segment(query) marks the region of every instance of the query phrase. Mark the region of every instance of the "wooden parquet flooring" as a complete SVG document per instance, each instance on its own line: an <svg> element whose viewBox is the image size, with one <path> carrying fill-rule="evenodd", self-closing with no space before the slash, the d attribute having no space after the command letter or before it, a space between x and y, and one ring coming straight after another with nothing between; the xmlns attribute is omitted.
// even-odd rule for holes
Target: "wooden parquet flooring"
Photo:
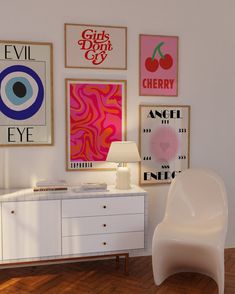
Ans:
<svg viewBox="0 0 235 294"><path fill-rule="evenodd" d="M123 260L120 258L120 268L116 270L115 260L103 260L80 262L65 264L34 266L18 268L4 269L0 269L0 294L25 294L29 293L38 294L107 294L197 294L217 294L218 292L216 283L208 277L194 273L186 273L178 274L168 278L162 285L158 287L154 284L152 272L151 257L140 257L130 258L129 269L129 275L123 274ZM235 294L235 249L225 249L225 294Z"/></svg>

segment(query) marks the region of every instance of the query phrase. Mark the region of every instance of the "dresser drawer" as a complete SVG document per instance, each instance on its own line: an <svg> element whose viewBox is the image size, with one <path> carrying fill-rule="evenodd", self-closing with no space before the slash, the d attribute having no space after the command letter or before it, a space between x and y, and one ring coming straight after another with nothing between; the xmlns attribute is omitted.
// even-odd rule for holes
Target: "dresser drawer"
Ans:
<svg viewBox="0 0 235 294"><path fill-rule="evenodd" d="M90 235L82 236L62 237L62 254L64 255L86 253L90 253L110 251L124 250L133 249L137 249L144 248L144 232L133 232L129 233L120 233L110 234Z"/></svg>
<svg viewBox="0 0 235 294"><path fill-rule="evenodd" d="M62 217L70 217L93 216L103 215L120 214L127 214L144 213L144 196L133 196L129 197L104 197L100 198L80 199L74 199L62 200Z"/></svg>
<svg viewBox="0 0 235 294"><path fill-rule="evenodd" d="M119 232L127 232L140 231L144 231L144 214L133 214L129 215L118 215L102 216L90 217L70 218L66 218L62 219L62 236L86 235L93 234L99 234Z"/></svg>

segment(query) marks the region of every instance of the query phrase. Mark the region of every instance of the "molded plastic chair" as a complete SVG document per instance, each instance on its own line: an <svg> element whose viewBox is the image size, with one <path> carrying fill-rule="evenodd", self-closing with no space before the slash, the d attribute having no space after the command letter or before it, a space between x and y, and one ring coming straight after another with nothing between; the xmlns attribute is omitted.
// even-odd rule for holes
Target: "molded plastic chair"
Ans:
<svg viewBox="0 0 235 294"><path fill-rule="evenodd" d="M152 249L152 259L154 279L156 284L159 285L170 275L180 272L197 272L208 275L215 280L218 285L219 294L224 293L224 246L227 229L228 212L226 190L222 179L212 171L208 170L194 169L188 169L177 175L171 184L168 195L165 215L163 221L156 227L153 238Z"/></svg>

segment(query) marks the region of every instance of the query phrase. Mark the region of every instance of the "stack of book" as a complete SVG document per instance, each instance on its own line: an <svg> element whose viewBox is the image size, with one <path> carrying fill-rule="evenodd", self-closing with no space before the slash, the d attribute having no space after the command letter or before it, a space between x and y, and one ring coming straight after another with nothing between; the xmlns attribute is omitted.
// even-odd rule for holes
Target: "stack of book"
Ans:
<svg viewBox="0 0 235 294"><path fill-rule="evenodd" d="M33 189L34 192L51 191L64 191L68 190L67 182L63 180L49 181L44 180L36 183L36 185Z"/></svg>
<svg viewBox="0 0 235 294"><path fill-rule="evenodd" d="M107 191L107 184L102 182L96 182L94 183L85 183L81 184L78 186L72 189L72 191L76 192L80 193L79 192L83 193L81 192L92 192Z"/></svg>
<svg viewBox="0 0 235 294"><path fill-rule="evenodd" d="M85 191L100 190L107 190L107 184L102 182L103 183L99 182L95 183L97 182L93 183L84 183L81 185L81 189Z"/></svg>

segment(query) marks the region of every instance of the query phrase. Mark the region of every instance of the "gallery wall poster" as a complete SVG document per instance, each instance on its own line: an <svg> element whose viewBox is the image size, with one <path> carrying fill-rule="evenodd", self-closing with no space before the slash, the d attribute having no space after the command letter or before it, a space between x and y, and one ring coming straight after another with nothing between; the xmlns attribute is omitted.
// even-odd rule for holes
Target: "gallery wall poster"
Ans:
<svg viewBox="0 0 235 294"><path fill-rule="evenodd" d="M178 37L174 36L143 35L139 36L140 57L139 66L140 66L139 81L139 89L140 95L145 96L178 96Z"/></svg>
<svg viewBox="0 0 235 294"><path fill-rule="evenodd" d="M53 145L53 73L52 64L53 48L52 43L44 43L13 41L0 41L0 145L3 146Z"/></svg>
<svg viewBox="0 0 235 294"><path fill-rule="evenodd" d="M67 23L65 26L65 67L72 68L81 68L104 69L113 69L122 70L127 69L127 27L102 26L100 25L71 24Z"/></svg>
<svg viewBox="0 0 235 294"><path fill-rule="evenodd" d="M141 156L140 171L140 185L170 183L173 178L180 172L189 167L190 125L190 106L186 105L177 106L173 105L140 105L140 129L139 139L140 137L139 147Z"/></svg>
<svg viewBox="0 0 235 294"><path fill-rule="evenodd" d="M97 80L65 79L66 97L66 122L66 145L67 149L66 154L66 162L67 170L95 170L97 169L106 170L115 168L117 164L106 162L106 158L112 141L120 141L125 140L126 136L126 81L122 80Z"/></svg>

